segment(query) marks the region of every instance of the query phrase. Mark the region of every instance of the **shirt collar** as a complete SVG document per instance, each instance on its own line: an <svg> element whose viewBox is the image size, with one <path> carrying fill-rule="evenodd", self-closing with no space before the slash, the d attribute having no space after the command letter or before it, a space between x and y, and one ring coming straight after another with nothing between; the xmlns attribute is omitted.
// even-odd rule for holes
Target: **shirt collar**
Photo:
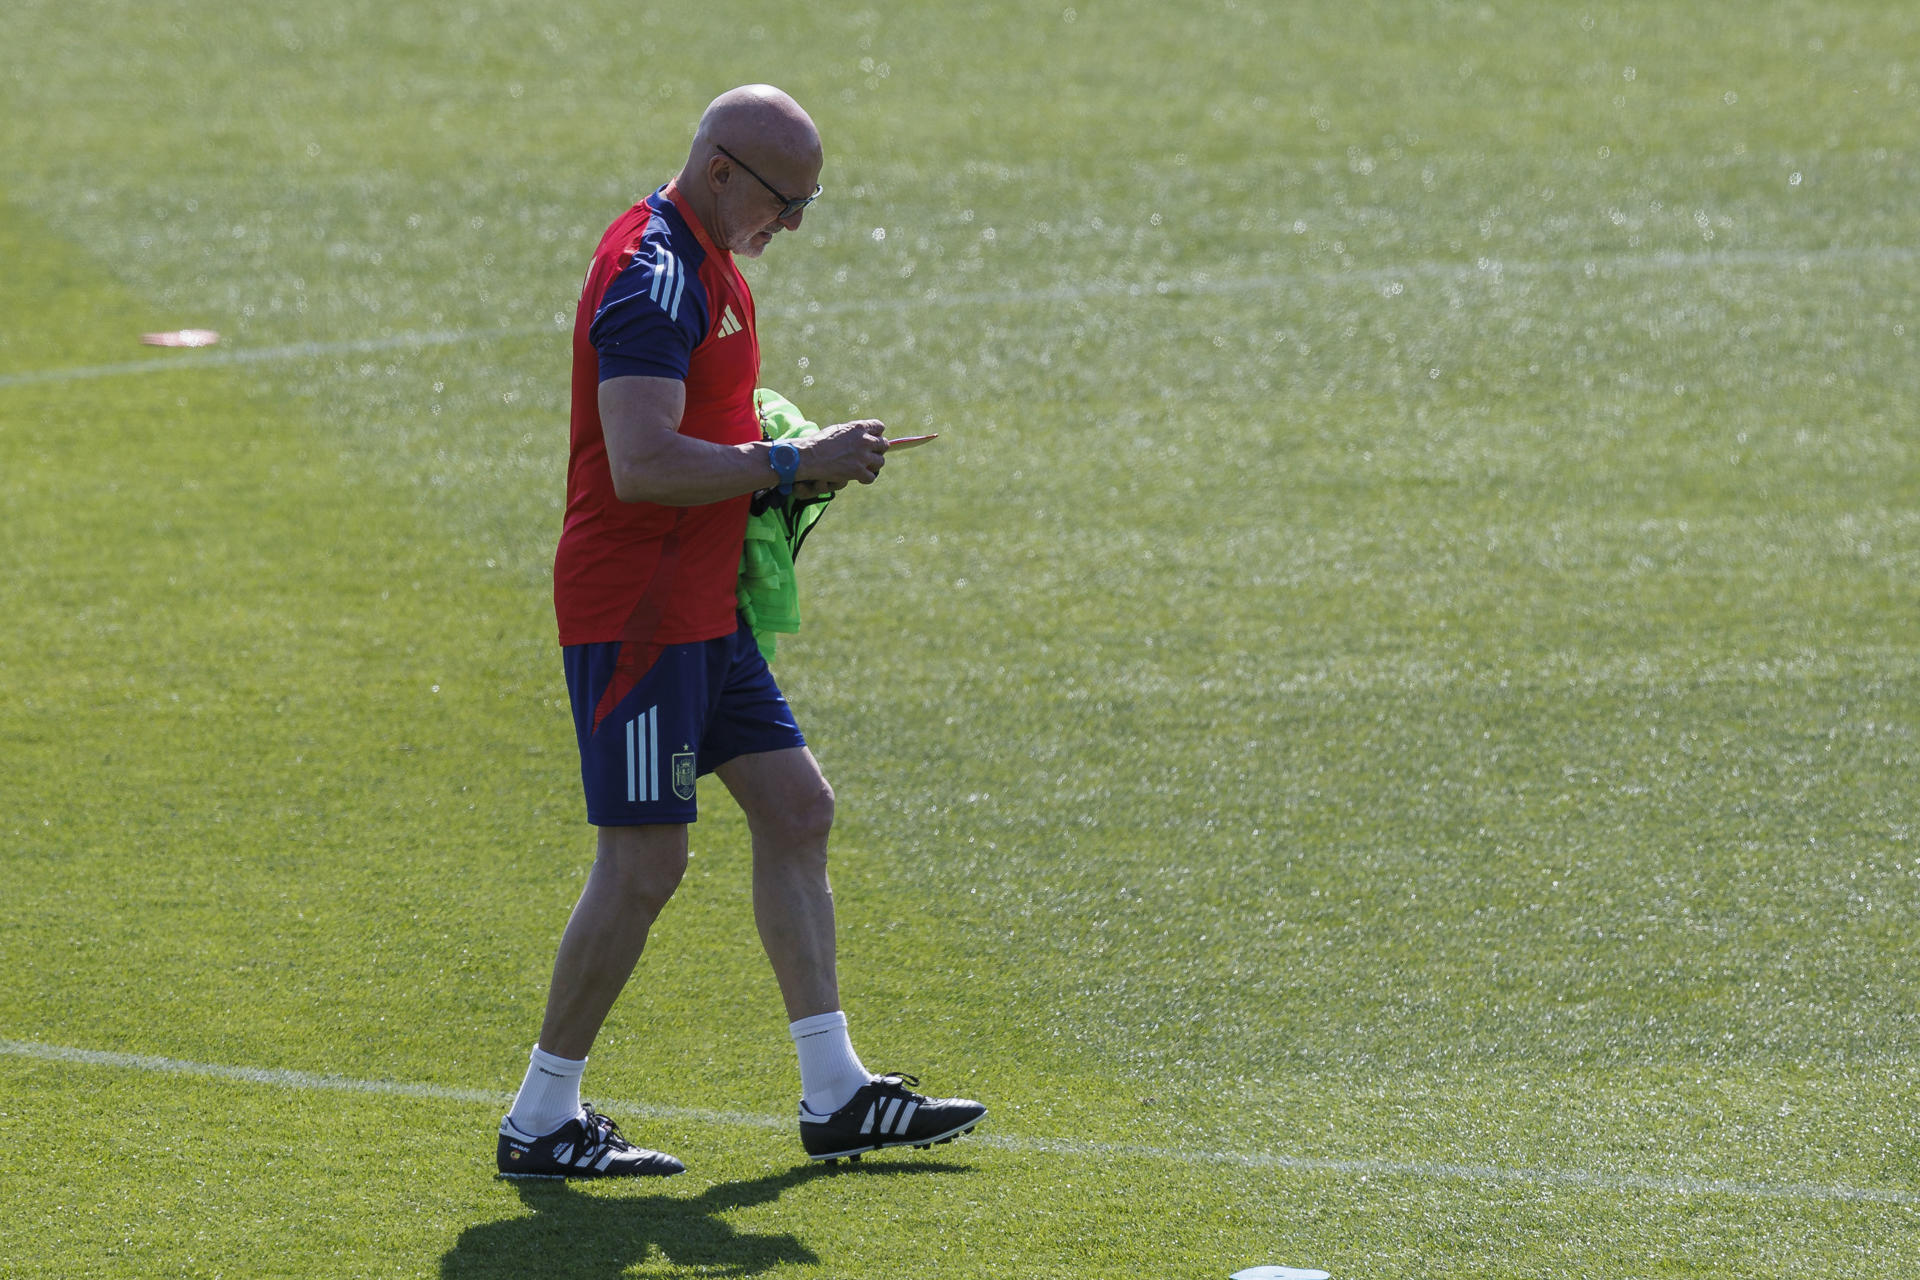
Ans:
<svg viewBox="0 0 1920 1280"><path fill-rule="evenodd" d="M730 258L730 253L715 244L673 180L669 180L655 194L662 196L674 205L695 236L699 244L710 254L719 255Z"/></svg>

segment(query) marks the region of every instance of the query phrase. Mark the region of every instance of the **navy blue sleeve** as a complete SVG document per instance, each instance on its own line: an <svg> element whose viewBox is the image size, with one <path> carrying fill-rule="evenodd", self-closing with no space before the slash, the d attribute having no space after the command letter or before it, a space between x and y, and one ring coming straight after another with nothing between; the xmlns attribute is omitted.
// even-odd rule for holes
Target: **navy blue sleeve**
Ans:
<svg viewBox="0 0 1920 1280"><path fill-rule="evenodd" d="M706 331L706 299L696 272L662 242L647 243L605 289L588 333L598 355L600 381L623 376L648 376L686 380L691 353Z"/></svg>

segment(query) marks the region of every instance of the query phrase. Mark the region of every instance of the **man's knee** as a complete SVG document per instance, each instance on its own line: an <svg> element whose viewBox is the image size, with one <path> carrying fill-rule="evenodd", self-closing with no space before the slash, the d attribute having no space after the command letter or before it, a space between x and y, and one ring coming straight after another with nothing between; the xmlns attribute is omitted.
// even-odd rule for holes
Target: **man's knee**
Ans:
<svg viewBox="0 0 1920 1280"><path fill-rule="evenodd" d="M677 839L662 828L602 828L593 876L596 888L619 905L623 912L640 915L649 921L657 917L680 884L688 864L688 848L683 829Z"/></svg>
<svg viewBox="0 0 1920 1280"><path fill-rule="evenodd" d="M751 828L757 856L780 855L813 847L823 847L834 819L834 792L808 750L803 748L738 757L721 765L717 772L745 814Z"/></svg>
<svg viewBox="0 0 1920 1280"><path fill-rule="evenodd" d="M782 803L763 816L757 835L762 843L771 847L772 852L783 853L824 848L834 820L835 798L831 786L822 778L814 785L796 789L784 798Z"/></svg>
<svg viewBox="0 0 1920 1280"><path fill-rule="evenodd" d="M822 777L816 789L810 789L796 808L794 819L797 836L808 843L825 842L833 825L835 813L835 796L831 787Z"/></svg>

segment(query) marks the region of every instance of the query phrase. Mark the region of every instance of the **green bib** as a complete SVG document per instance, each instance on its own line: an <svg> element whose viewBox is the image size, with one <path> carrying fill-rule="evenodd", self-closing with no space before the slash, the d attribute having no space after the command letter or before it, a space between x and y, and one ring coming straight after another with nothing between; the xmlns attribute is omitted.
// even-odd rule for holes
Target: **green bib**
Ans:
<svg viewBox="0 0 1920 1280"><path fill-rule="evenodd" d="M764 658L771 662L776 652L776 633L797 634L801 624L794 563L804 539L833 496L828 494L803 504L790 500L749 517L738 578L737 601ZM806 439L821 430L792 403L769 389L759 388L754 397L765 440Z"/></svg>

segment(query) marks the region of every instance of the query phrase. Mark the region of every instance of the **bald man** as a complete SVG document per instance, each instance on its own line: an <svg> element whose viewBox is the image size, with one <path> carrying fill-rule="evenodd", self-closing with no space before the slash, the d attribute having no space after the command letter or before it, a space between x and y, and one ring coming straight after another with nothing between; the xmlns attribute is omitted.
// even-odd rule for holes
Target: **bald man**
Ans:
<svg viewBox="0 0 1920 1280"><path fill-rule="evenodd" d="M840 1003L827 849L835 799L736 607L736 576L753 501L803 501L879 477L888 447L880 421L843 422L795 443L764 441L753 395L760 370L753 297L733 258L760 256L781 231L798 229L819 188L823 154L815 124L789 95L758 84L723 93L705 111L681 173L607 229L586 276L574 330L568 505L555 563L555 605L581 760L588 820L597 828L596 858L559 943L543 1024L522 1085L499 1131L497 1165L503 1177L599 1177L678 1174L680 1160L630 1144L611 1120L579 1099L589 1048L639 960L651 925L679 884L686 867L698 776L715 773L748 819L755 920L785 1005L801 1071L800 1138L811 1159L830 1160L891 1146L943 1143L972 1129L986 1109L970 1099L930 1099L909 1091L913 1076L870 1074L853 1050Z"/></svg>

